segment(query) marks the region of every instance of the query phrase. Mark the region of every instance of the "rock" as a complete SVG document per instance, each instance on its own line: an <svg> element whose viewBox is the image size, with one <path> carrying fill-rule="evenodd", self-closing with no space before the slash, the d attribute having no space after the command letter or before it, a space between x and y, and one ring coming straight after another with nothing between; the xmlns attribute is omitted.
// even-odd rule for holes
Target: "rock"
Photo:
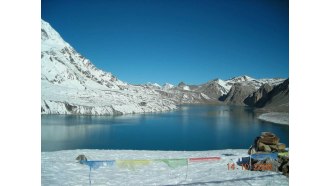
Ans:
<svg viewBox="0 0 330 186"><path fill-rule="evenodd" d="M271 152L271 148L267 145L264 146L264 151L267 152Z"/></svg>
<svg viewBox="0 0 330 186"><path fill-rule="evenodd" d="M226 104L242 105L245 105L244 100L251 94L256 91L255 87L253 85L245 83L235 83L226 95L220 99L225 101L223 102Z"/></svg>
<svg viewBox="0 0 330 186"><path fill-rule="evenodd" d="M255 92L249 95L244 101L244 103L250 106L261 107L269 100L268 96L269 92L273 89L273 87L266 83L265 83Z"/></svg>
<svg viewBox="0 0 330 186"><path fill-rule="evenodd" d="M289 176L289 157L283 156L279 156L278 162L282 163L281 164L280 168L279 166L279 171L281 171L283 174L283 175L288 176Z"/></svg>
<svg viewBox="0 0 330 186"><path fill-rule="evenodd" d="M83 161L87 161L87 159L85 155L78 155L80 156L76 157L76 160L80 161L79 162Z"/></svg>
<svg viewBox="0 0 330 186"><path fill-rule="evenodd" d="M271 168L270 171L278 172L281 165L281 163L277 160L275 160L267 159L265 164L267 165L271 165L269 167Z"/></svg>
<svg viewBox="0 0 330 186"><path fill-rule="evenodd" d="M267 145L276 145L278 144L280 139L276 136L275 135L273 136L261 136L259 140L261 142Z"/></svg>
<svg viewBox="0 0 330 186"><path fill-rule="evenodd" d="M278 146L276 145L269 145L269 147L270 147L272 151L278 152Z"/></svg>
<svg viewBox="0 0 330 186"><path fill-rule="evenodd" d="M268 159L264 160L256 161L253 162L252 170L257 171L271 171L278 172L281 165L281 163L276 160Z"/></svg>
<svg viewBox="0 0 330 186"><path fill-rule="evenodd" d="M270 132L262 132L261 135L262 136L268 137L266 136L271 137L277 136L276 135Z"/></svg>
<svg viewBox="0 0 330 186"><path fill-rule="evenodd" d="M287 163L282 166L282 171L283 175L287 176L288 178L289 176L289 163Z"/></svg>
<svg viewBox="0 0 330 186"><path fill-rule="evenodd" d="M274 112L284 112L289 113L289 78L282 83L278 85L274 86L274 87L268 94L268 100L264 102L263 101L263 105L257 105L268 111L270 110Z"/></svg>
<svg viewBox="0 0 330 186"><path fill-rule="evenodd" d="M249 154L258 153L273 152L277 152L278 158L276 159L270 159L270 158L263 160L259 161L261 160L252 159L251 162L251 170L258 171L269 171L282 172L285 176L289 177L289 160L288 151L285 151L286 145L282 143L279 143L279 138L274 134L270 132L262 132L261 136L256 137L254 141L254 144L249 148L248 153Z"/></svg>
<svg viewBox="0 0 330 186"><path fill-rule="evenodd" d="M283 151L285 150L286 146L286 145L282 143L278 143L277 145L278 151L282 152Z"/></svg>
<svg viewBox="0 0 330 186"><path fill-rule="evenodd" d="M261 142L259 142L258 146L258 150L267 152L271 152L271 148L267 145Z"/></svg>
<svg viewBox="0 0 330 186"><path fill-rule="evenodd" d="M146 106L148 104L145 102L140 102L139 105L142 106Z"/></svg>

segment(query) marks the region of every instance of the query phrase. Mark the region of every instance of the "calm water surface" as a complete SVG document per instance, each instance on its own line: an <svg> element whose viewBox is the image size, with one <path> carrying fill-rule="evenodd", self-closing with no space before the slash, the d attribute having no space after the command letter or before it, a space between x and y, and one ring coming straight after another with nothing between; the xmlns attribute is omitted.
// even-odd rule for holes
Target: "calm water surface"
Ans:
<svg viewBox="0 0 330 186"><path fill-rule="evenodd" d="M285 125L280 125L258 120L252 108L247 107L235 106L201 105L190 105L188 106L182 106L177 110L169 112L148 114L140 114L117 116L76 116L54 115L45 115L41 117L41 133L42 151L51 151L75 149L123 149L146 150L206 150L248 148L252 143L254 138L259 135L263 131L269 131L274 133L280 138L280 142L284 143L289 147L289 127Z"/></svg>

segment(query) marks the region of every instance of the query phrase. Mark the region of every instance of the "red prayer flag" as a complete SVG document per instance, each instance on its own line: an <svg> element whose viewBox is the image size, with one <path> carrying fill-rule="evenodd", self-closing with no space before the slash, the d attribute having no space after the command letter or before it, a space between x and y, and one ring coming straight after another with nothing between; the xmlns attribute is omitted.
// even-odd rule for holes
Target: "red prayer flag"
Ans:
<svg viewBox="0 0 330 186"><path fill-rule="evenodd" d="M198 158L189 158L189 162L195 162L210 161L217 161L221 159L220 157L202 157Z"/></svg>

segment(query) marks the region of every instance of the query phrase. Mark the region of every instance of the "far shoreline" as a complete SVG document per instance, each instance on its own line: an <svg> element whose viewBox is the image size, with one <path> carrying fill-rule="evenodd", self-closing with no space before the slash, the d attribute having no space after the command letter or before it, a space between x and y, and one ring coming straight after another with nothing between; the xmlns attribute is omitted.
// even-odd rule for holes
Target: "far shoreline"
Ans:
<svg viewBox="0 0 330 186"><path fill-rule="evenodd" d="M265 113L258 116L258 119L264 121L270 122L275 124L288 125L289 125L289 113L283 112L268 112L270 113Z"/></svg>

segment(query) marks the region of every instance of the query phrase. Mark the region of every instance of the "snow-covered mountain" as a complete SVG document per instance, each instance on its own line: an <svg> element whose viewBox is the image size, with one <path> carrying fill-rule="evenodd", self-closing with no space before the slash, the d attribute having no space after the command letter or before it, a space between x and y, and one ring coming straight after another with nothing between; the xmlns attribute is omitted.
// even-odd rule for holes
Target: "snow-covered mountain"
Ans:
<svg viewBox="0 0 330 186"><path fill-rule="evenodd" d="M162 87L163 90L167 90L172 88L175 86L169 83L165 83Z"/></svg>
<svg viewBox="0 0 330 186"><path fill-rule="evenodd" d="M286 79L280 78L269 78L257 79L244 75L245 76L241 76L235 77L225 81L227 86L231 87L233 85L236 83L239 83L247 85L247 84L252 86L257 89L259 89L262 85L266 83L270 85L271 86L277 85L283 82Z"/></svg>
<svg viewBox="0 0 330 186"><path fill-rule="evenodd" d="M202 103L219 103L219 98L223 98L225 100L224 103L229 104L243 104L244 99L252 93L257 90L263 85L267 83L270 86L274 86L281 83L286 79L279 78L261 79L257 79L247 76L239 76L227 80L215 79L199 85L189 85L183 82L181 82L176 86L169 84L165 84L161 89L157 86L148 86L150 87L154 87L156 91L160 92L163 96L169 98L177 104ZM236 100L233 102L228 100Z"/></svg>
<svg viewBox="0 0 330 186"><path fill-rule="evenodd" d="M101 70L97 68L87 59L74 50L75 49L62 39L60 35L46 22L41 19L41 114L80 114L103 115L107 115L128 113L151 112L171 110L176 108L172 100L162 97L156 90L140 86L131 85L121 81L112 74Z"/></svg>

